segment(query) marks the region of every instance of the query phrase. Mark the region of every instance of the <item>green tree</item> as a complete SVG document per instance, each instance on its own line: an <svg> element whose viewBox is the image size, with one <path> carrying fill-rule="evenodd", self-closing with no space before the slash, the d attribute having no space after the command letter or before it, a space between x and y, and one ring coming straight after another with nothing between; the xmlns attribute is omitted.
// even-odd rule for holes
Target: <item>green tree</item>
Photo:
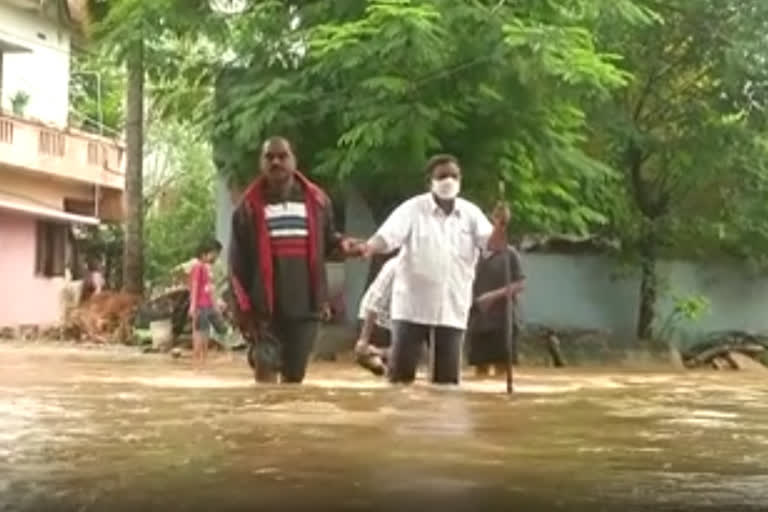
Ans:
<svg viewBox="0 0 768 512"><path fill-rule="evenodd" d="M102 133L107 136L114 136L121 133L125 125L125 73L123 68L116 64L113 57L95 47L92 51L79 52L73 55L70 88L70 125L77 126L81 129L95 133Z"/></svg>
<svg viewBox="0 0 768 512"><path fill-rule="evenodd" d="M639 4L655 8L658 16L652 23L618 27L604 24L599 28L600 40L607 49L623 53L623 67L632 77L629 85L615 93L609 103L599 102L591 118L592 147L619 171L618 179L606 181L596 192L610 222L608 232L621 239L624 252L638 264L641 272L640 303L636 333L640 339L651 339L660 287L656 264L661 256L718 258L727 255L747 256L750 247L764 246L768 227L762 194L766 189L768 155L765 142L767 73L765 64L768 3L761 0L672 0L662 4L651 0L639 0Z"/></svg>
<svg viewBox="0 0 768 512"><path fill-rule="evenodd" d="M194 257L197 246L206 236L213 236L215 225L215 213L214 180L216 173L213 166L210 145L201 142L195 128L165 121L151 124L148 135L147 146L148 170L152 170L145 183L144 198L146 213L144 231L146 243L146 278L153 285L166 284L171 270L179 264Z"/></svg>
<svg viewBox="0 0 768 512"><path fill-rule="evenodd" d="M116 57L125 62L127 79L125 108L126 162L125 197L125 227L123 263L123 287L127 292L142 293L144 284L142 253L143 249L142 228L143 223L142 200L142 183L144 92L144 9L139 3L131 0L88 0L88 13L96 22L94 34Z"/></svg>
<svg viewBox="0 0 768 512"><path fill-rule="evenodd" d="M128 291L141 294L144 285L143 240L143 177L144 105L146 70L158 73L164 69L173 70L174 66L162 59L168 55L163 51L165 42L189 32L202 23L210 12L208 3L201 0L154 0L150 2L142 0L87 0L87 10L92 21L91 35L103 48L126 66L125 132L126 136L125 237L123 263L124 267L123 286Z"/></svg>
<svg viewBox="0 0 768 512"><path fill-rule="evenodd" d="M150 4L136 0L90 0L102 8L99 34L122 57L141 33L155 113L207 125L214 134L216 166L235 181L249 181L255 170L255 153L266 134L284 133L297 142L303 168L328 185L353 183L362 188L379 212L424 184L419 170L430 153L450 150L463 160L470 194L489 202L495 194L497 180L506 179L520 231L587 231L606 220L588 199L592 182L606 180L612 171L584 153L585 99L603 95L625 83L628 77L615 66L618 56L599 52L591 30L599 23L640 23L649 15L629 0L607 1L541 2L524 6L498 2L444 2L408 0L342 0L335 2L295 2L269 1L243 4L245 9L229 14L209 12L208 3L161 0Z"/></svg>
<svg viewBox="0 0 768 512"><path fill-rule="evenodd" d="M327 183L353 183L362 188L379 212L425 184L419 171L428 155L441 150L455 153L463 160L469 192L479 199L489 200L496 194L498 178L506 179L520 231L588 231L591 225L606 221L595 206L581 199L585 187L612 171L583 152L585 129L584 98L603 95L627 82L627 75L615 66L618 56L599 52L590 29L606 18L618 23L639 23L648 15L628 1L538 2L514 5L506 2L449 2L394 0L334 2L262 2L227 18L229 52L220 52L216 105L210 122L214 135L217 166L237 182L252 178L258 144L269 134L282 133L296 141L303 168Z"/></svg>

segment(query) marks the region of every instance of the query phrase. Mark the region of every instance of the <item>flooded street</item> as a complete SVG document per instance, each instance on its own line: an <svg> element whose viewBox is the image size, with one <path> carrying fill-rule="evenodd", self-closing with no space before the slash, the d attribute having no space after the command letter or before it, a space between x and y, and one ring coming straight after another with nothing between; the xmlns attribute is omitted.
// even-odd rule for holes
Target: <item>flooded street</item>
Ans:
<svg viewBox="0 0 768 512"><path fill-rule="evenodd" d="M315 363L303 387L255 387L242 357L218 356L204 374L194 374L187 359L54 348L25 348L0 346L0 511L254 510L466 510L765 510L768 505L768 386L763 375L744 373L623 373L521 369L516 376L517 394L508 399L502 382L465 380L461 390L440 390L422 384L409 389L391 388L349 364Z"/></svg>

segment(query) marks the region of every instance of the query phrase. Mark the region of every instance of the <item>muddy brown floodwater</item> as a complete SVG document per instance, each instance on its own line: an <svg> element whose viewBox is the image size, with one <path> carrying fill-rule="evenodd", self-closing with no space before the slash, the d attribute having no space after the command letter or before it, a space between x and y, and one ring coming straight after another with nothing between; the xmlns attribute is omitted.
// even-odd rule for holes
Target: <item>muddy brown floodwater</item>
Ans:
<svg viewBox="0 0 768 512"><path fill-rule="evenodd" d="M460 390L440 390L422 384L408 389L390 387L350 365L315 363L304 387L255 387L241 358L219 357L202 376L191 372L188 361L156 356L6 345L0 348L0 511L256 510L618 510L768 510L768 384L762 375L743 373L658 373L520 369L514 398L505 397L503 383L465 380Z"/></svg>

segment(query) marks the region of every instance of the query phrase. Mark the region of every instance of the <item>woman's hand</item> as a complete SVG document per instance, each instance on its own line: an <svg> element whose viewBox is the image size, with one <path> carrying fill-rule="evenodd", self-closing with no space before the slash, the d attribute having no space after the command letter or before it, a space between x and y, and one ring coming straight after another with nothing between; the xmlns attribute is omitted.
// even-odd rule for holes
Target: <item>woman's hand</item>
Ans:
<svg viewBox="0 0 768 512"><path fill-rule="evenodd" d="M354 350L355 354L359 355L363 355L367 354L369 345L369 341L365 338L361 338L356 342Z"/></svg>
<svg viewBox="0 0 768 512"><path fill-rule="evenodd" d="M512 283L508 286L507 290L507 294L509 298L514 298L521 292L525 289L525 283L522 281L517 281L519 282Z"/></svg>
<svg viewBox="0 0 768 512"><path fill-rule="evenodd" d="M480 310L484 312L488 310L495 302L504 298L505 296L511 299L515 298L524 288L524 283L520 281L480 295L475 301Z"/></svg>
<svg viewBox="0 0 768 512"><path fill-rule="evenodd" d="M488 311L498 297L495 292L488 292L481 295L476 299L476 303L479 309L483 312Z"/></svg>

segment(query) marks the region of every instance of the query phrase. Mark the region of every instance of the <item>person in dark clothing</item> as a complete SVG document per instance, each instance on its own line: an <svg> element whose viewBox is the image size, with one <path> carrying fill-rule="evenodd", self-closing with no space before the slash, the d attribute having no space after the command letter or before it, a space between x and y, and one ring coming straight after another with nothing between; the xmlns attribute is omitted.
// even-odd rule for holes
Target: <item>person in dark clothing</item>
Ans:
<svg viewBox="0 0 768 512"><path fill-rule="evenodd" d="M290 143L282 137L272 137L265 142L260 159L261 175L248 188L233 215L231 244L229 250L231 283L236 300L236 317L242 333L249 341L248 359L258 382L276 382L278 375L284 383L302 383L321 320L327 317L330 310L325 260L360 255L362 242L346 238L335 230L331 201L322 189L297 170L295 156Z"/></svg>
<svg viewBox="0 0 768 512"><path fill-rule="evenodd" d="M507 351L505 322L507 322L507 300L513 300L513 314L511 319L512 339L512 363L517 364L516 338L519 332L519 317L517 305L517 298L524 288L524 281L519 254L514 248L509 247L509 266L511 282L506 286L505 266L506 254L502 251L493 251L481 256L477 266L473 290L474 299L470 316L468 337L469 347L468 364L475 367L476 377L488 377L492 366L497 377L506 374Z"/></svg>

